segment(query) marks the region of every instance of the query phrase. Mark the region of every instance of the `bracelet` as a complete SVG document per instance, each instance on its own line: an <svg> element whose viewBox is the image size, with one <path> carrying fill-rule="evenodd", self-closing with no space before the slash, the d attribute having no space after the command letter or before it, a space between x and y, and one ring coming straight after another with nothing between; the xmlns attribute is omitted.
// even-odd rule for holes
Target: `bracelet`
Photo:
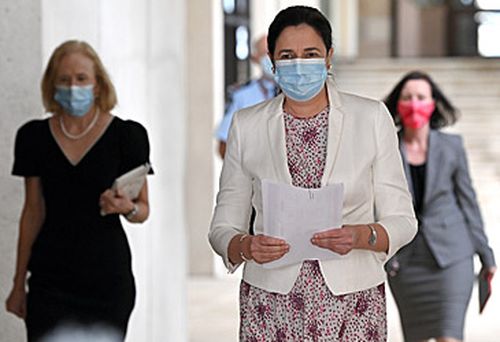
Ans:
<svg viewBox="0 0 500 342"><path fill-rule="evenodd" d="M375 246L377 242L377 232L375 228L370 224L367 224L368 228L370 229L370 233L368 241L368 244L371 246Z"/></svg>
<svg viewBox="0 0 500 342"><path fill-rule="evenodd" d="M252 260L253 259L248 258L244 255L243 251L240 251L239 253L240 257L243 261L248 262ZM240 245L243 241L243 240L249 236L248 234L244 234L240 237L239 241Z"/></svg>
<svg viewBox="0 0 500 342"><path fill-rule="evenodd" d="M125 215L125 216L127 220L131 220L133 217L137 215L139 211L139 207L138 205L134 203L133 206L132 210L126 214Z"/></svg>

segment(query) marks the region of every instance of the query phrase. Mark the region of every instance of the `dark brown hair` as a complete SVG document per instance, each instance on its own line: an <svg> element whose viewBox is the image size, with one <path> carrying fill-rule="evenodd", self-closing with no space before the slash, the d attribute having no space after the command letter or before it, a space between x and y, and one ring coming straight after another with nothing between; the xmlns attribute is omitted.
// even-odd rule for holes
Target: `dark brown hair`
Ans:
<svg viewBox="0 0 500 342"><path fill-rule="evenodd" d="M272 57L275 50L276 42L279 36L284 29L289 26L297 26L301 24L306 24L312 27L321 37L325 45L327 51L329 51L332 46L332 31L330 23L327 19L318 9L305 6L292 6L283 10L278 13L269 27L267 39L268 49Z"/></svg>
<svg viewBox="0 0 500 342"><path fill-rule="evenodd" d="M458 110L454 107L444 94L436 83L432 79L429 75L421 71L411 71L404 76L396 85L386 98L385 97L384 101L394 120L397 126L401 125L397 109L397 105L401 95L402 90L407 82L411 80L424 80L430 85L433 99L434 99L436 105L430 120L430 127L433 129L439 129L453 124L457 121L459 114Z"/></svg>

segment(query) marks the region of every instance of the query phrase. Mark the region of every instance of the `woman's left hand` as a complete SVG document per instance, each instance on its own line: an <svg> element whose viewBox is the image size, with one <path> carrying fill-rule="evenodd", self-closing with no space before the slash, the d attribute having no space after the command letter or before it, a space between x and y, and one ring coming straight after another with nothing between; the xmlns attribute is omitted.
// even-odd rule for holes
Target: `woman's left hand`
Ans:
<svg viewBox="0 0 500 342"><path fill-rule="evenodd" d="M134 204L128 197L119 190L116 191L109 189L102 193L99 200L99 204L101 208L101 215L116 214L126 214L133 210Z"/></svg>
<svg viewBox="0 0 500 342"><path fill-rule="evenodd" d="M311 238L311 243L319 247L331 250L332 251L341 255L344 255L348 253L356 246L358 238L359 228L363 226L351 225L345 225L340 228L336 228L317 233L314 234L312 240Z"/></svg>
<svg viewBox="0 0 500 342"><path fill-rule="evenodd" d="M485 268L483 267L480 272L481 276L483 276L486 280L490 274L492 278L493 277L495 273L497 268L496 266L491 266L493 267Z"/></svg>

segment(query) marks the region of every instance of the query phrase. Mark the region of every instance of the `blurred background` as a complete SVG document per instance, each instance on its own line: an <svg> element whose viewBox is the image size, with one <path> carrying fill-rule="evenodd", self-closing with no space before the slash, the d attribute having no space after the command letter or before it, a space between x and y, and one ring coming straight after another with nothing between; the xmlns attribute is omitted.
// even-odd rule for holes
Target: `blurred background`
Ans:
<svg viewBox="0 0 500 342"><path fill-rule="evenodd" d="M253 41L267 31L267 27L280 9L297 4L319 7L331 21L334 29L334 74L340 89L382 99L407 70L419 69L430 73L462 113L459 123L450 129L464 136L473 177L491 245L500 259L500 232L497 227L500 217L500 140L499 136L500 80L500 0L494 0L172 0L0 0L0 204L0 299L5 299L11 286L14 272L18 220L23 199L22 180L10 176L15 132L23 122L43 116L39 83L48 58L56 46L68 39L84 39L96 49L108 70L117 89L119 104L113 114L140 121L149 131L152 147L152 160L156 174L150 178L151 217L144 225L125 227L132 246L138 294L126 341L237 341L239 274L228 276L208 245L207 236L221 163L216 151L214 131L223 114L227 87L258 76L258 71L249 61ZM466 322L466 341L493 342L499 340L500 280L493 281L493 295L484 313L479 316L476 287L471 300ZM0 342L25 341L22 322L0 310ZM402 341L397 313L392 299L388 297L389 341Z"/></svg>

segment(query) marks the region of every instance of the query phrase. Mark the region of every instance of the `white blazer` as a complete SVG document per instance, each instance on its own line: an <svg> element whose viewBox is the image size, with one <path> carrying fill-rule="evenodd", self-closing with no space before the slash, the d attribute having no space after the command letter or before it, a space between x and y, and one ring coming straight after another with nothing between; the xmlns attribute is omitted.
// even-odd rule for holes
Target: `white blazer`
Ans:
<svg viewBox="0 0 500 342"><path fill-rule="evenodd" d="M364 224L376 222L385 228L389 237L389 253L365 250L353 250L342 258L320 262L321 271L330 290L337 295L368 289L385 281L384 263L400 248L412 240L417 230L417 225L399 151L396 130L391 117L383 103L379 101L337 91L333 81L329 78L327 85L330 106L326 163L321 182L322 186L333 183L344 183L343 224ZM228 260L228 244L235 235L248 232L248 225L252 205L256 211L254 227L255 234L263 234L261 179L270 179L288 184L292 182L287 163L283 109L284 96L281 94L275 98L239 111L234 115L230 130L223 167L220 178L220 186L209 234L209 240L212 247L223 259L226 266L231 273L236 267ZM255 262L245 262L243 278L247 283L271 292L286 294L291 290L300 270L301 264L292 265L275 269L267 269Z"/></svg>

